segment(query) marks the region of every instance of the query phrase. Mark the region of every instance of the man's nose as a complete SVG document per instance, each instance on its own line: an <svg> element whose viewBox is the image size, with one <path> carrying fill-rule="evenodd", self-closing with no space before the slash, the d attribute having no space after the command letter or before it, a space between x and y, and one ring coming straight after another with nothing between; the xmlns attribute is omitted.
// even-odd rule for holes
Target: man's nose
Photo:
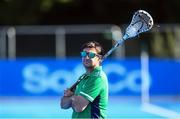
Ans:
<svg viewBox="0 0 180 119"><path fill-rule="evenodd" d="M88 55L87 55L83 58L87 59L90 59Z"/></svg>

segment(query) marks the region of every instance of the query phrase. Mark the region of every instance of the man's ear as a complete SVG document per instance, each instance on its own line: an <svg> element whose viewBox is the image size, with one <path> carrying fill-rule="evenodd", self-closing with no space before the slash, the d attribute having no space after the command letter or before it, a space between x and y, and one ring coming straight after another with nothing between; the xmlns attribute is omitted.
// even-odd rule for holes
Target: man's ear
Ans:
<svg viewBox="0 0 180 119"><path fill-rule="evenodd" d="M101 56L98 56L100 64L101 64L103 56L99 55Z"/></svg>
<svg viewBox="0 0 180 119"><path fill-rule="evenodd" d="M102 55L100 55L98 57L100 61L102 59Z"/></svg>

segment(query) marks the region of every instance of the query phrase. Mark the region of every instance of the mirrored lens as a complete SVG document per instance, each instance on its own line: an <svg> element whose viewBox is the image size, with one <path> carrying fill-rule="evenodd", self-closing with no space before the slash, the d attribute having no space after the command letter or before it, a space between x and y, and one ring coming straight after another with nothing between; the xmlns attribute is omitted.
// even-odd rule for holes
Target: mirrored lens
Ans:
<svg viewBox="0 0 180 119"><path fill-rule="evenodd" d="M95 53L91 52L90 51L88 57L90 58L94 58L95 57Z"/></svg>
<svg viewBox="0 0 180 119"><path fill-rule="evenodd" d="M82 52L81 53L81 57L86 57L87 53L84 51Z"/></svg>

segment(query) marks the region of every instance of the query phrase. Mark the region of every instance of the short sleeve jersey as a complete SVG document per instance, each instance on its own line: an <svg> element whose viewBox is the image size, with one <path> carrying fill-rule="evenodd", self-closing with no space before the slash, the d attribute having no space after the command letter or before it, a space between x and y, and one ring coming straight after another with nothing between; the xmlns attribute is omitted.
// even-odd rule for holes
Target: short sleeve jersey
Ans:
<svg viewBox="0 0 180 119"><path fill-rule="evenodd" d="M75 95L80 95L82 96L90 102L86 108L86 109L81 112L77 112L73 111L72 118L106 118L106 113L108 101L108 82L106 74L102 71L102 67L100 66L98 67L96 67L90 74L86 74L82 80L77 86L75 91Z"/></svg>

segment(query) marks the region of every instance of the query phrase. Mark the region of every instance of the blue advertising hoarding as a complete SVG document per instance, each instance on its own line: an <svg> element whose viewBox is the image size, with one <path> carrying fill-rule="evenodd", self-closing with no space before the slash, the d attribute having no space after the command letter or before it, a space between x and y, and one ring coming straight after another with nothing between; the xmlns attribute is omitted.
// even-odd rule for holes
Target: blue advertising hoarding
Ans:
<svg viewBox="0 0 180 119"><path fill-rule="evenodd" d="M0 60L0 96L55 96L62 95L64 90L72 85L82 73L86 72L85 71L81 63L81 59L71 58L73 59L28 59L6 60ZM141 63L140 59L126 59L124 60L106 60L103 64L103 68L106 73L108 77L109 85L109 89L110 95L141 95L141 84L142 80L141 67ZM151 59L149 62L149 72L147 73L148 81L150 88L150 93L153 95L180 95L180 62L172 60L165 60Z"/></svg>

